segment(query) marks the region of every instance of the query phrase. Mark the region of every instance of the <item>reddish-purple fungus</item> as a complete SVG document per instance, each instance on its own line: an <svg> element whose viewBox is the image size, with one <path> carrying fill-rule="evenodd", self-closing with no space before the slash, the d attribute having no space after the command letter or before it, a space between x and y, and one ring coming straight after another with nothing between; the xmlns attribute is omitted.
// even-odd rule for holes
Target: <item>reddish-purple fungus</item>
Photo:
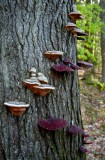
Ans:
<svg viewBox="0 0 105 160"><path fill-rule="evenodd" d="M83 137L86 138L90 137L89 136L89 134L83 133Z"/></svg>
<svg viewBox="0 0 105 160"><path fill-rule="evenodd" d="M93 142L85 140L84 139L83 143L88 145L89 144L93 144Z"/></svg>
<svg viewBox="0 0 105 160"><path fill-rule="evenodd" d="M87 148L83 146L81 146L80 145L79 150L84 153L89 152Z"/></svg>
<svg viewBox="0 0 105 160"><path fill-rule="evenodd" d="M71 62L71 66L70 67L75 70L81 70L82 68L77 65L76 65L72 63Z"/></svg>
<svg viewBox="0 0 105 160"><path fill-rule="evenodd" d="M77 64L79 66L85 68L93 67L93 64L88 62L82 61L78 61Z"/></svg>
<svg viewBox="0 0 105 160"><path fill-rule="evenodd" d="M79 134L83 134L83 129L79 127L76 125L72 125L69 130L68 132L71 134L75 135Z"/></svg>
<svg viewBox="0 0 105 160"><path fill-rule="evenodd" d="M38 125L43 128L50 131L54 131L58 129L63 128L67 126L67 121L63 119L57 118L48 118L50 119L40 120L39 119Z"/></svg>
<svg viewBox="0 0 105 160"><path fill-rule="evenodd" d="M58 64L57 64L53 66L52 65L52 69L58 72L69 72L74 71L72 68L62 63Z"/></svg>
<svg viewBox="0 0 105 160"><path fill-rule="evenodd" d="M65 59L64 57L63 63L66 64L66 65L71 63L71 59L67 57Z"/></svg>
<svg viewBox="0 0 105 160"><path fill-rule="evenodd" d="M72 63L70 58L66 57L68 58L64 58L63 63L67 65L68 64L70 64L70 68L74 69L72 70L78 70L82 68L80 67L79 66L74 64L75 63Z"/></svg>

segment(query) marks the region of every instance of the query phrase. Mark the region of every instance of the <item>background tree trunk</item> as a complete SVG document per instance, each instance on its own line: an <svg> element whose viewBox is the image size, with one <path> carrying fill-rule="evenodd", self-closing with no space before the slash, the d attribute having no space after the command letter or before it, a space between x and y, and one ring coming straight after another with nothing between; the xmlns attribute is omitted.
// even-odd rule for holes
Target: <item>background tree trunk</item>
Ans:
<svg viewBox="0 0 105 160"><path fill-rule="evenodd" d="M45 130L40 130L37 123L39 119L46 118L50 115L57 117L66 119L70 124L74 121L77 125L82 126L80 107L79 96L78 80L77 75L77 71L73 72L73 73L61 75L55 74L50 70L51 66L57 62L48 60L43 56L43 52L47 50L60 50L64 52L66 56L70 56L73 62L76 63L76 49L75 40L72 34L67 32L65 29L65 25L69 20L68 15L72 6L74 2L69 0L53 0L40 0L26 0L28 1L22 0L11 1L9 0L0 0L0 29L1 33L0 40L0 108L0 133L2 142L2 146L5 153L6 160L83 160L84 155L78 151L79 144L82 144L82 140L81 136L67 136L66 129L59 130L54 133L43 131ZM56 90L50 93L43 97L35 94L23 86L22 81L29 77L29 71L32 66L49 78L49 84L50 84L56 87ZM30 104L30 106L23 116L17 117L13 116L7 109L3 104L6 102L13 100L17 100L26 102Z"/></svg>
<svg viewBox="0 0 105 160"><path fill-rule="evenodd" d="M103 25L101 35L101 48L102 62L102 82L104 82L105 84L105 28ZM105 1L103 0L101 0L100 3L101 8L104 9L105 9ZM105 12L101 13L101 19L104 24L105 22L105 13L103 13Z"/></svg>

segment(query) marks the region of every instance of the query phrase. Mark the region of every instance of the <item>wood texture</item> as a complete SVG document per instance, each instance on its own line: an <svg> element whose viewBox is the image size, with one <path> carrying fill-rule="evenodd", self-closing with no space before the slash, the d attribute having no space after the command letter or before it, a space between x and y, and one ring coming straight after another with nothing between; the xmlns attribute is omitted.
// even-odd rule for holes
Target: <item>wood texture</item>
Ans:
<svg viewBox="0 0 105 160"><path fill-rule="evenodd" d="M68 14L70 13L70 9L72 9L72 5L75 1L67 0L24 0L0 0L0 29L1 33L0 40L0 105L0 133L2 142L2 146L7 160L84 160L83 155L78 152L78 146L82 143L81 136L71 137L67 135L66 129L61 129L55 132L51 132L45 131L40 129L37 124L39 119L46 118L50 115L59 118L63 118L69 122L70 125L73 120L77 125L82 126L81 117L79 97L79 91L78 84L77 71L67 74L60 75L55 73L50 69L52 65L56 64L60 60L54 61L49 60L42 55L47 50L59 50L64 52L66 56L70 56L73 62L76 63L76 44L75 39L71 33L66 31L65 28L66 25L69 20ZM27 78L29 78L29 71L31 67L35 67L37 70L37 72L41 72L49 79L49 84L53 85L57 89L43 97L32 93L32 92L23 86L22 81ZM3 104L5 102L14 100L23 101L30 104L30 107L24 115L20 117L16 117L11 114Z"/></svg>

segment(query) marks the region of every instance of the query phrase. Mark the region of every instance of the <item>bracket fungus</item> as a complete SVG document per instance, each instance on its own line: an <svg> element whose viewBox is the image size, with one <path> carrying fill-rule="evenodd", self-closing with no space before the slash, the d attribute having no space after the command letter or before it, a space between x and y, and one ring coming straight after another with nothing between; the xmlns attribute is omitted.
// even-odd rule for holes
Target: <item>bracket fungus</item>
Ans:
<svg viewBox="0 0 105 160"><path fill-rule="evenodd" d="M42 128L50 131L54 131L59 129L62 128L66 127L68 123L67 122L66 120L58 118L48 118L50 119L39 120L38 125Z"/></svg>
<svg viewBox="0 0 105 160"><path fill-rule="evenodd" d="M33 88L33 92L42 96L44 96L53 90L55 90L55 87L52 86L47 84L42 84L38 86L34 86Z"/></svg>
<svg viewBox="0 0 105 160"><path fill-rule="evenodd" d="M79 148L79 152L80 151L84 153L89 152L87 148L83 146L80 146Z"/></svg>
<svg viewBox="0 0 105 160"><path fill-rule="evenodd" d="M73 22L74 22L75 24L76 20L80 20L84 18L82 17L81 13L78 12L76 8L76 7L75 3L73 6L73 10L69 15Z"/></svg>
<svg viewBox="0 0 105 160"><path fill-rule="evenodd" d="M62 51L58 51L52 50L54 51L48 51L44 52L45 57L49 58L50 59L56 59L62 56L63 56L64 53Z"/></svg>
<svg viewBox="0 0 105 160"><path fill-rule="evenodd" d="M37 75L37 78L36 75L36 69L35 68L31 68L30 72L31 74L31 75L30 79L27 79L23 81L23 84L34 93L39 94L42 96L44 96L48 93L55 89L56 88L52 86L47 84L48 82L47 76L46 78L40 71Z"/></svg>
<svg viewBox="0 0 105 160"><path fill-rule="evenodd" d="M72 23L73 22L68 22L65 28L66 28L67 31L69 31L73 29L75 26L76 28L76 24Z"/></svg>
<svg viewBox="0 0 105 160"><path fill-rule="evenodd" d="M52 67L52 68L54 71L62 73L63 71L63 73L66 72L70 72L74 71L72 68L62 63L58 64L57 64L53 66Z"/></svg>
<svg viewBox="0 0 105 160"><path fill-rule="evenodd" d="M8 101L10 102L5 102L4 105L8 107L8 108L11 112L12 114L16 116L20 116L25 112L27 107L29 107L29 104L27 104L24 102L12 101Z"/></svg>
<svg viewBox="0 0 105 160"><path fill-rule="evenodd" d="M84 140L83 143L87 145L89 144L93 144L93 142L91 141Z"/></svg>
<svg viewBox="0 0 105 160"><path fill-rule="evenodd" d="M74 29L73 27L72 33L73 33L75 37L80 36L88 36L88 34L84 32L80 29L75 27Z"/></svg>
<svg viewBox="0 0 105 160"><path fill-rule="evenodd" d="M39 76L37 77L40 82L40 83L45 84L49 83L48 82L47 76L46 78L40 71L37 75Z"/></svg>
<svg viewBox="0 0 105 160"><path fill-rule="evenodd" d="M79 66L85 68L93 67L93 64L88 62L82 61L78 61L77 64Z"/></svg>
<svg viewBox="0 0 105 160"><path fill-rule="evenodd" d="M69 128L68 132L73 135L83 134L83 129L77 126L78 125L73 125Z"/></svg>
<svg viewBox="0 0 105 160"><path fill-rule="evenodd" d="M83 133L83 137L86 138L90 137L89 136L89 134Z"/></svg>
<svg viewBox="0 0 105 160"><path fill-rule="evenodd" d="M24 87L25 85L28 89L32 90L33 88L33 86L39 86L40 84L40 83L37 78L36 75L36 69L35 68L31 68L30 73L31 73L31 77L30 78L23 81Z"/></svg>
<svg viewBox="0 0 105 160"><path fill-rule="evenodd" d="M70 68L72 68L74 70L82 70L80 69L82 68L77 65L73 63L72 63L70 58L64 58L63 63L67 65L68 64L70 64Z"/></svg>

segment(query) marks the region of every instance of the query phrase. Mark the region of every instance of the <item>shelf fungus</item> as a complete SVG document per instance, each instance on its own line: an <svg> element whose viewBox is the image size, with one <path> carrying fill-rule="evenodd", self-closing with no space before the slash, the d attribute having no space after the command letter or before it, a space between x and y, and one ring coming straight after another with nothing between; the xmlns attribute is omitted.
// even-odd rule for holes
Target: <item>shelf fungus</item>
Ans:
<svg viewBox="0 0 105 160"><path fill-rule="evenodd" d="M47 76L46 78L43 74L44 73L39 72L37 75L39 76L37 77L40 82L40 83L45 84L49 83L48 82Z"/></svg>
<svg viewBox="0 0 105 160"><path fill-rule="evenodd" d="M84 153L89 152L87 148L83 146L80 146L79 149L79 151Z"/></svg>
<svg viewBox="0 0 105 160"><path fill-rule="evenodd" d="M53 90L55 90L55 87L52 86L47 84L42 84L38 86L34 86L33 88L33 92L36 94L40 94L38 95L44 96Z"/></svg>
<svg viewBox="0 0 105 160"><path fill-rule="evenodd" d="M73 125L69 128L68 133L69 133L73 135L83 134L83 129L77 126L77 125Z"/></svg>
<svg viewBox="0 0 105 160"><path fill-rule="evenodd" d="M24 102L12 101L8 101L10 102L5 102L4 105L7 106L11 113L16 116L21 116L26 110L29 106L29 104L27 104Z"/></svg>
<svg viewBox="0 0 105 160"><path fill-rule="evenodd" d="M86 138L90 137L89 136L89 134L83 133L83 137Z"/></svg>
<svg viewBox="0 0 105 160"><path fill-rule="evenodd" d="M93 144L93 142L91 141L84 140L83 143L87 145L89 144Z"/></svg>
<svg viewBox="0 0 105 160"><path fill-rule="evenodd" d="M52 86L47 84L48 82L47 76L46 78L41 72L37 73L36 74L36 69L34 68L33 67L30 71L31 75L30 79L27 79L23 81L24 86L25 86L29 89L34 93L38 94L42 96L44 96L48 93L55 89L56 88Z"/></svg>
<svg viewBox="0 0 105 160"><path fill-rule="evenodd" d="M65 63L59 63L61 64L57 64L53 66L52 65L52 69L57 72L63 73L66 72L70 72L74 71L72 68L67 65L63 64Z"/></svg>
<svg viewBox="0 0 105 160"><path fill-rule="evenodd" d="M32 90L33 88L33 86L39 86L41 84L38 80L36 76L36 69L35 68L31 68L30 73L31 73L31 77L30 78L23 81L24 87L25 85L28 89Z"/></svg>
<svg viewBox="0 0 105 160"><path fill-rule="evenodd" d="M71 62L71 59L67 57L68 58L64 58L63 63L67 65L69 64L70 68L72 68L74 70L81 70L82 68L75 64Z"/></svg>
<svg viewBox="0 0 105 160"><path fill-rule="evenodd" d="M72 32L74 35L74 37L83 36L87 36L89 35L80 29L78 28L73 28Z"/></svg>
<svg viewBox="0 0 105 160"><path fill-rule="evenodd" d="M62 56L63 56L63 52L62 51L58 51L52 50L54 51L48 51L44 52L45 57L46 57L50 59L56 59Z"/></svg>
<svg viewBox="0 0 105 160"><path fill-rule="evenodd" d="M76 28L76 24L72 23L73 22L68 22L65 28L66 28L67 31L71 31L75 26Z"/></svg>
<svg viewBox="0 0 105 160"><path fill-rule="evenodd" d="M72 20L73 23L77 22L76 21L76 20L80 20L83 19L82 14L77 11L75 3L73 6L73 10L69 15L69 16Z"/></svg>
<svg viewBox="0 0 105 160"><path fill-rule="evenodd" d="M88 62L83 61L79 61L78 60L77 65L83 68L88 68L93 67L93 64Z"/></svg>
<svg viewBox="0 0 105 160"><path fill-rule="evenodd" d="M50 131L54 131L59 129L62 128L66 127L68 123L67 122L66 120L58 118L48 118L50 119L39 120L38 125L42 128Z"/></svg>

